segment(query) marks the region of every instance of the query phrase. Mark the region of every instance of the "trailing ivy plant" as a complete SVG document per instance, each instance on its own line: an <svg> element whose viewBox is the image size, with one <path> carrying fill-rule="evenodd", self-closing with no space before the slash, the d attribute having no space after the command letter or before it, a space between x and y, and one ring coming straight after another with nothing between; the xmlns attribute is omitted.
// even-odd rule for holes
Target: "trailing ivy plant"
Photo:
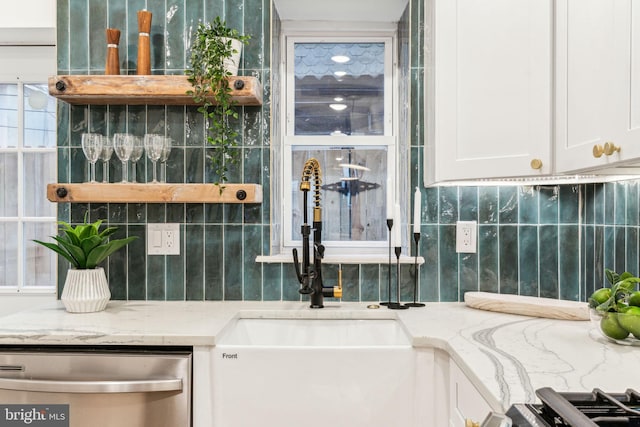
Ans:
<svg viewBox="0 0 640 427"><path fill-rule="evenodd" d="M232 98L232 91L228 83L228 77L232 75L225 67L224 62L234 54L238 53L232 45L232 38L246 45L251 37L247 35L240 35L236 29L228 28L226 22L217 17L210 23L200 23L196 30L190 50L190 58L191 66L185 72L193 88L187 92L199 106L198 110L204 117L207 128L207 140L214 148L212 158L212 165L216 180L215 184L220 186L220 193L224 188L224 183L228 180L227 175L229 166L239 163L240 153L236 148L238 133L234 127L232 120L238 120L238 112L234 107L236 103Z"/></svg>

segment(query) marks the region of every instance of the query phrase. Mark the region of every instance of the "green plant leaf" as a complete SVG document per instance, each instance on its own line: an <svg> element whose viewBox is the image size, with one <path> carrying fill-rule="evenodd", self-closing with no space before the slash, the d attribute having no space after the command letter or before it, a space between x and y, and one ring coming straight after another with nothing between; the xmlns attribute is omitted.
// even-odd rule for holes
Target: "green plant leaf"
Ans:
<svg viewBox="0 0 640 427"><path fill-rule="evenodd" d="M116 251L120 249L134 240L137 239L137 236L133 236L124 239L112 240L108 243L104 245L99 246L93 249L87 256L87 263L86 261L87 268L94 268L103 261L109 256Z"/></svg>
<svg viewBox="0 0 640 427"><path fill-rule="evenodd" d="M85 268L86 262L86 256L82 249L80 245L76 245L72 243L66 241L58 237L53 237L59 244L62 248L68 252L71 257L75 260L74 265L75 263L76 267L81 269Z"/></svg>

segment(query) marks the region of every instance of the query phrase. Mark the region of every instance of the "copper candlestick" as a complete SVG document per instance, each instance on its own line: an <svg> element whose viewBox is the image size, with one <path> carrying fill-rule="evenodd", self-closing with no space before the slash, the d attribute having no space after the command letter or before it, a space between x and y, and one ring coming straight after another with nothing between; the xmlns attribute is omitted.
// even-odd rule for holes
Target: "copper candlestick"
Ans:
<svg viewBox="0 0 640 427"><path fill-rule="evenodd" d="M152 17L152 13L146 10L137 11L139 37L138 38L137 75L151 75L150 52L150 34Z"/></svg>
<svg viewBox="0 0 640 427"><path fill-rule="evenodd" d="M105 75L120 75L119 60L119 50L118 46L120 37L120 30L116 29L106 28L107 50L105 70Z"/></svg>

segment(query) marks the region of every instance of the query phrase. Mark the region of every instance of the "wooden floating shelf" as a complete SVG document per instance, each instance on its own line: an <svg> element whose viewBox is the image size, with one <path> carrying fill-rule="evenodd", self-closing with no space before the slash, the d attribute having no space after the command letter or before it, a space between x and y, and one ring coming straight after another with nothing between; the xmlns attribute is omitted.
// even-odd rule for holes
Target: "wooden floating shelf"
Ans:
<svg viewBox="0 0 640 427"><path fill-rule="evenodd" d="M53 96L70 104L79 105L195 105L194 101L186 92L192 88L185 75L59 75L50 77L48 81L49 93ZM228 79L229 85L232 90L232 97L238 105L253 106L262 106L263 94L263 89L257 78L252 76L233 76Z"/></svg>
<svg viewBox="0 0 640 427"><path fill-rule="evenodd" d="M219 186L214 184L143 183L57 183L47 185L47 198L53 202L68 202L72 203L85 202L116 203L262 203L262 186L258 184L225 184L221 194Z"/></svg>

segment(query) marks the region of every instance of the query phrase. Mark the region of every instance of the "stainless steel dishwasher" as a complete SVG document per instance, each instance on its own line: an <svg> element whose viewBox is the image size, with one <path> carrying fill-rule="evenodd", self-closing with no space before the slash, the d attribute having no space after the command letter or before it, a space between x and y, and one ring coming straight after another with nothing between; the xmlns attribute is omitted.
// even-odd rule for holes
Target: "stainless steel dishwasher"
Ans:
<svg viewBox="0 0 640 427"><path fill-rule="evenodd" d="M0 405L68 405L69 427L140 427L176 427L191 426L192 356L190 349L184 348L167 350L163 348L109 348L59 347L55 348L43 346L39 348L0 348Z"/></svg>

